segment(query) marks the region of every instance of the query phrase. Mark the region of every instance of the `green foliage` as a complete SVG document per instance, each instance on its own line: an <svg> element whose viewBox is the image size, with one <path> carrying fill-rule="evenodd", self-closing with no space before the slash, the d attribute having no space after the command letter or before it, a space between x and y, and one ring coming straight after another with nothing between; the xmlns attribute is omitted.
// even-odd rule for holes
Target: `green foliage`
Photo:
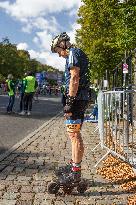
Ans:
<svg viewBox="0 0 136 205"><path fill-rule="evenodd" d="M0 74L0 82L4 81L5 80L3 75Z"/></svg>
<svg viewBox="0 0 136 205"><path fill-rule="evenodd" d="M136 23L135 25L136 19L136 0L129 0L125 3L119 4L118 0L82 0L83 4L80 8L78 14L79 18L77 22L81 25L81 29L77 30L76 39L78 46L82 48L88 56L91 63L89 74L91 79L95 79L96 78L100 79L102 77L106 70L110 71L114 69L114 68L121 60L124 56L125 50L129 50L136 48Z"/></svg>
<svg viewBox="0 0 136 205"><path fill-rule="evenodd" d="M22 50L17 50L17 48L15 44L11 44L8 38L4 38L2 42L0 42L0 81L6 78L9 73L12 73L15 78L21 78L24 74L26 72L30 70L35 72L48 71L56 72L56 71L60 72L57 69L45 64L45 65L42 64L35 59L30 59L30 55L29 55L28 51Z"/></svg>

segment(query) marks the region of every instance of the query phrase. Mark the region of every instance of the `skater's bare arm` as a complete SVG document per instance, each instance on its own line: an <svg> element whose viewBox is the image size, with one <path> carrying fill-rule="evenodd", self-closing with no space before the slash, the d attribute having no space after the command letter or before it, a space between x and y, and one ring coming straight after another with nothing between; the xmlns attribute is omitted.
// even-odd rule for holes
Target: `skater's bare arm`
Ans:
<svg viewBox="0 0 136 205"><path fill-rule="evenodd" d="M70 80L69 91L69 95L75 97L77 93L79 84L79 78L80 80L79 76L80 68L78 67L72 67L70 70L71 77Z"/></svg>

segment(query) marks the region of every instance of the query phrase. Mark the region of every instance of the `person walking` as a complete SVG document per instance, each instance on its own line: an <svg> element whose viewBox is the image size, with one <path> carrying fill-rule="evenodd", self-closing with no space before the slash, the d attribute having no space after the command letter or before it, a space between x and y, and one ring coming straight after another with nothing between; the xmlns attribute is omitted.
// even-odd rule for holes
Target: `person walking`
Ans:
<svg viewBox="0 0 136 205"><path fill-rule="evenodd" d="M63 107L66 105L66 92L65 85L62 85L60 89L61 95L61 100Z"/></svg>
<svg viewBox="0 0 136 205"><path fill-rule="evenodd" d="M27 75L24 80L24 94L23 98L24 108L20 114L23 115L27 114L28 116L31 115L32 107L32 102L33 96L35 92L37 85L36 79L33 73L34 72L29 71L27 74Z"/></svg>
<svg viewBox="0 0 136 205"><path fill-rule="evenodd" d="M7 113L10 114L12 113L13 108L15 100L15 84L13 80L13 75L11 74L9 74L7 78L6 83L7 87L6 85L7 89L9 98L9 100L7 108Z"/></svg>
<svg viewBox="0 0 136 205"><path fill-rule="evenodd" d="M89 96L88 90L89 86L89 82L87 77L88 67L88 59L86 55L81 49L73 47L71 43L70 42L70 37L66 34L68 33L64 32L59 35L58 35L52 40L51 49L52 53L58 53L60 58L61 57L62 57L66 59L65 73L66 91L66 104L64 107L64 115L66 119L65 123L67 128L68 135L71 140L72 154L72 159L70 163L71 164L66 165L66 167L60 168L60 172L62 171L63 172L62 179L66 183L72 183L77 182L81 180L81 163L83 158L84 150L83 139L82 139L80 131L83 123L84 118L84 114L88 104Z"/></svg>

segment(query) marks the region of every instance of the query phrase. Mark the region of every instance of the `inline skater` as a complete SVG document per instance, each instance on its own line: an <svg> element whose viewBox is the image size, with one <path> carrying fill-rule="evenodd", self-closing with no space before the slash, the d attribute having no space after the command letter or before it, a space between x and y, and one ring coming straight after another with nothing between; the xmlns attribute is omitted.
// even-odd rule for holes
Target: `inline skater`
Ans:
<svg viewBox="0 0 136 205"><path fill-rule="evenodd" d="M70 42L70 38L65 31L59 35L56 36L52 41L51 47L51 51L54 53L58 53L60 58L61 57L62 57L66 59L65 73L66 100L66 104L64 107L64 115L66 119L66 125L68 134L71 141L72 151L72 159L70 163L64 167L60 168L58 174L62 174L62 176L61 180L65 183L75 183L80 181L81 179L81 162L83 157L84 151L83 141L81 135L80 131L83 123L84 115L88 102L89 98L88 87L89 89L89 84L87 76L88 66L88 59L86 55L81 49L77 48L74 47Z"/></svg>

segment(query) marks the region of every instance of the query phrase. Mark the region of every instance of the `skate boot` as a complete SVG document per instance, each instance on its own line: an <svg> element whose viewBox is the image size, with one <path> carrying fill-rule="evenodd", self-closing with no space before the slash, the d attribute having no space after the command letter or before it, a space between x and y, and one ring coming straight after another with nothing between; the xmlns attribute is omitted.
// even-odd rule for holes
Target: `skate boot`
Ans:
<svg viewBox="0 0 136 205"><path fill-rule="evenodd" d="M60 178L60 183L64 185L65 186L74 185L75 183L79 183L81 180L81 172L76 173L76 172L71 171L71 172L63 174Z"/></svg>
<svg viewBox="0 0 136 205"><path fill-rule="evenodd" d="M47 188L48 192L48 193L53 194L57 194L60 188L63 190L64 194L71 194L74 188L76 187L78 192L79 193L83 193L87 190L87 186L88 186L86 182L82 180L81 179L81 172L75 172L71 171L70 173L66 173L61 175L58 179L59 180L50 183Z"/></svg>
<svg viewBox="0 0 136 205"><path fill-rule="evenodd" d="M66 165L66 166L59 167L59 168L55 170L55 175L59 177L60 176L63 174L65 174L71 172L72 164L72 160L70 160Z"/></svg>

